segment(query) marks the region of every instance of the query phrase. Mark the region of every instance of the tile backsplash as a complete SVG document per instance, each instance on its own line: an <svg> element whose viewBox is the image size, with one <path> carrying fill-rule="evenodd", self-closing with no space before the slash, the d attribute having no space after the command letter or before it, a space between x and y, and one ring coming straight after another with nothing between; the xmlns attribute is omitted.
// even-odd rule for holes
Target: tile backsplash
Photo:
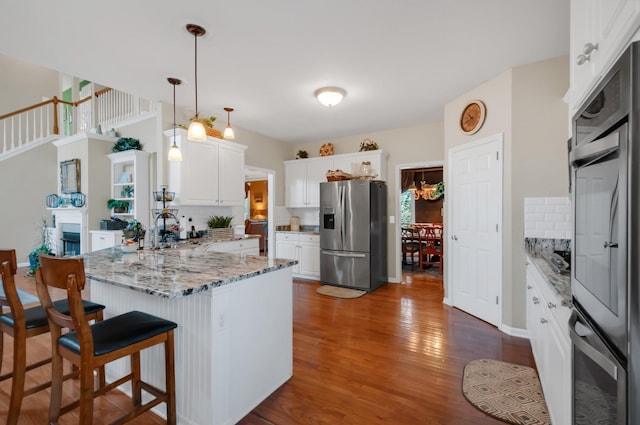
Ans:
<svg viewBox="0 0 640 425"><path fill-rule="evenodd" d="M572 217L571 204L568 197L541 197L539 198L525 198L525 225L524 236L530 238L572 239Z"/></svg>

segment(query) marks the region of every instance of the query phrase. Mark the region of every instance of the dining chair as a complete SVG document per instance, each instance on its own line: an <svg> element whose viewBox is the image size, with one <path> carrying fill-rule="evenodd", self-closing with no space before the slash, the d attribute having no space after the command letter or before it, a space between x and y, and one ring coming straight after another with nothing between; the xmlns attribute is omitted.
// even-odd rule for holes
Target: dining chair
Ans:
<svg viewBox="0 0 640 425"><path fill-rule="evenodd" d="M422 257L422 248L420 238L419 229L412 227L402 227L401 232L403 264L409 264L407 256L411 256L411 271L414 271L415 267L420 265L420 260Z"/></svg>
<svg viewBox="0 0 640 425"><path fill-rule="evenodd" d="M119 424L128 422L161 403L166 403L166 424L176 425L176 414L174 348L174 337L173 330L177 327L176 323L137 311L128 312L91 325L82 307L81 292L86 285L83 257L61 258L40 254L40 268L36 270L36 283L38 295L48 318L52 341L52 378L49 423L57 423L60 416L79 406L79 424L92 425L94 399L123 384L130 381L133 410L113 422ZM160 344L164 345L165 373L165 390L160 389L141 380L140 354L142 350ZM69 360L80 369L80 399L66 406L61 406L63 385L62 378L62 358ZM131 372L127 375L94 390L93 371L115 360L130 357ZM62 314L53 307L49 293L49 287L67 290L70 314ZM143 405L142 390L154 397ZM62 328L70 328L69 332L62 334Z"/></svg>
<svg viewBox="0 0 640 425"><path fill-rule="evenodd" d="M425 227L421 229L422 250L420 260L420 270L423 270L425 265L438 265L439 274L442 274L443 258L444 254L443 250L442 235L442 228L432 226L434 227Z"/></svg>
<svg viewBox="0 0 640 425"><path fill-rule="evenodd" d="M27 372L45 365L51 362L51 357L26 365L27 354L26 345L29 338L49 332L49 326L46 314L40 305L25 309L19 297L14 278L17 271L17 264L15 250L0 250L0 269L4 294L0 296L0 327L2 331L0 335L0 371L2 366L4 334L10 335L13 339L13 367L12 371L0 376L0 382L12 378L12 384L6 425L17 425L23 398L45 389L51 385L51 381L44 382L33 387L25 389L26 373ZM90 320L102 320L103 305L84 301L82 306ZM68 300L61 300L53 303L53 308L63 312L68 312ZM63 380L79 374L75 372L65 375ZM104 369L100 369L100 379L104 381ZM8 312L3 312L6 307L10 308Z"/></svg>

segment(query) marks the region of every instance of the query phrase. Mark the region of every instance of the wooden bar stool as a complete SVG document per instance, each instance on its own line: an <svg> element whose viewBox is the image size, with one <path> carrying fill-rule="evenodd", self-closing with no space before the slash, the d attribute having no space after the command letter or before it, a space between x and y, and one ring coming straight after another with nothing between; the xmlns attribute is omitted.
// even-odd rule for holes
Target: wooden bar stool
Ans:
<svg viewBox="0 0 640 425"><path fill-rule="evenodd" d="M49 332L49 325L45 311L39 306L24 309L16 288L14 276L17 270L17 264L15 250L0 250L0 269L4 296L0 295L0 313L4 313L4 306L11 310L5 314L0 315L0 327L2 331L0 335L0 369L2 365L3 347L3 335L8 333L13 339L13 371L0 376L1 381L13 378L7 421L7 425L13 425L17 424L23 398L51 386L51 382L46 382L25 390L25 378L26 372L50 363L52 358L44 359L26 366L26 339ZM103 305L93 303L86 301L83 304L87 317L91 320L102 320ZM53 307L60 311L69 313L67 299L53 302ZM63 379L79 375L72 373L63 377ZM101 369L101 379L104 380L104 369Z"/></svg>
<svg viewBox="0 0 640 425"><path fill-rule="evenodd" d="M176 425L176 412L173 329L177 327L175 323L138 311L133 311L90 325L82 307L81 292L85 285L84 263L82 258L59 258L40 254L40 268L36 270L36 284L39 297L48 317L53 344L52 379L51 400L49 414L49 424L57 424L59 416L80 405L79 424L91 425L93 421L93 399L131 380L134 409L114 422L120 424L131 420L161 403L167 403L167 424ZM164 344L165 366L165 391L141 380L140 353L143 349L159 344ZM69 360L80 369L80 400L61 408L62 386L62 358ZM130 356L131 373L94 391L93 384L93 371L117 359ZM70 314L66 315L54 309L48 291L48 286L67 290ZM156 397L142 405L142 389ZM62 335L62 328L68 328L73 330Z"/></svg>

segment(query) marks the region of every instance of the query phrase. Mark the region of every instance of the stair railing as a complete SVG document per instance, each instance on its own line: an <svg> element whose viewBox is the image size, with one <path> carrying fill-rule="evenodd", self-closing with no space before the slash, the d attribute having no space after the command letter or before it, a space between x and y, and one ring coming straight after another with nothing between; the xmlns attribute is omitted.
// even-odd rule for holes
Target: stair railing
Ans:
<svg viewBox="0 0 640 425"><path fill-rule="evenodd" d="M75 102L64 101L55 97L34 105L0 116L0 159L50 140L61 138L59 128L62 105L69 105L75 108L71 131L74 134L84 131L88 132L100 124L105 133L109 129L148 112L155 112L157 104L130 94L109 88L103 88Z"/></svg>

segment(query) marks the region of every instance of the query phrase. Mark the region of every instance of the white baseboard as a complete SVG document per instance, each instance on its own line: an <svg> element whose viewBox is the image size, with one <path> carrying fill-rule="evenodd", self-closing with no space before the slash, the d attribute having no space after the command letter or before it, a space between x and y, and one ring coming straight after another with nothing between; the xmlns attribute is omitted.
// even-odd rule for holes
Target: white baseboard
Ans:
<svg viewBox="0 0 640 425"><path fill-rule="evenodd" d="M443 302L445 305L452 306L451 300L447 297L445 297L444 299L443 297Z"/></svg>
<svg viewBox="0 0 640 425"><path fill-rule="evenodd" d="M502 332L508 334L508 335L522 338L529 339L529 333L527 329L517 328L512 327L504 324L502 324L499 328Z"/></svg>

